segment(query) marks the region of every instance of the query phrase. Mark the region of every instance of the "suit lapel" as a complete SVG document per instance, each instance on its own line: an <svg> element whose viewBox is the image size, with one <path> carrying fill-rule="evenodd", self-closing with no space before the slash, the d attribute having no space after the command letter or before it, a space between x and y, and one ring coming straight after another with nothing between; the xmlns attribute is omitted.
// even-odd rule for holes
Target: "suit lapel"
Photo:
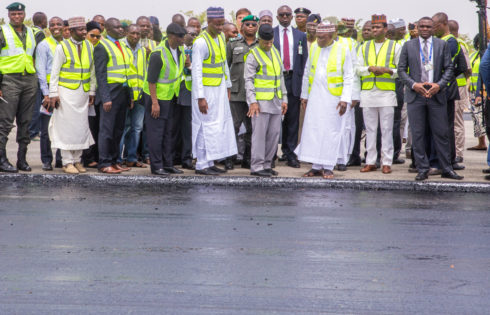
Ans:
<svg viewBox="0 0 490 315"><path fill-rule="evenodd" d="M274 39L273 41L274 45L279 52L281 48L280 46L279 31L279 26L278 26L274 28Z"/></svg>
<svg viewBox="0 0 490 315"><path fill-rule="evenodd" d="M293 40L293 60L296 60L297 53L297 49L298 45L297 43L299 39L298 40L296 29L293 27L291 27Z"/></svg>

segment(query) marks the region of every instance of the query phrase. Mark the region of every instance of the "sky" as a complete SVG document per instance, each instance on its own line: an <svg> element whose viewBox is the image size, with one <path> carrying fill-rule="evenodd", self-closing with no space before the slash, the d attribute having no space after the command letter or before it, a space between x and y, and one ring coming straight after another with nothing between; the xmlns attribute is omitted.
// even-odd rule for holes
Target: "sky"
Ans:
<svg viewBox="0 0 490 315"><path fill-rule="evenodd" d="M103 14L106 18L113 17L129 19L135 21L139 15L153 15L158 17L163 28L169 23L172 15L176 13L192 10L196 12L202 12L209 6L223 6L226 14L243 6L248 8L255 14L264 9L269 9L275 14L278 7L284 4L289 5L293 10L298 7L306 7L314 13L319 13L323 18L328 16L349 17L366 20L370 19L371 14L386 14L388 19L397 18L403 18L407 23L418 20L422 16L431 16L435 13L442 11L447 13L450 19L459 21L461 33L473 36L478 32L477 8L475 2L468 0L369 0L307 0L295 1L273 0L217 1L190 0L182 1L160 0L29 0L21 0L26 6L27 17L31 17L34 12L43 11L50 17L56 15L66 19L72 16L83 16L89 19L96 14ZM0 16L7 20L7 9ZM2 1L5 7L10 1Z"/></svg>

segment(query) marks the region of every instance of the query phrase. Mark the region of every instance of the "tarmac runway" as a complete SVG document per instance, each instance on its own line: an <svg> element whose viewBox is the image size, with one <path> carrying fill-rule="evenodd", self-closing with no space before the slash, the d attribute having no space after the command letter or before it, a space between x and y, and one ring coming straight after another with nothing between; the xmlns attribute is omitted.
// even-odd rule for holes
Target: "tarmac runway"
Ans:
<svg viewBox="0 0 490 315"><path fill-rule="evenodd" d="M180 187L143 185L124 186L70 183L63 184L0 182L0 314L320 314L324 313L373 314L487 314L490 307L490 199L489 194L453 193L436 193L313 189L279 189L246 187L232 188L199 185Z"/></svg>

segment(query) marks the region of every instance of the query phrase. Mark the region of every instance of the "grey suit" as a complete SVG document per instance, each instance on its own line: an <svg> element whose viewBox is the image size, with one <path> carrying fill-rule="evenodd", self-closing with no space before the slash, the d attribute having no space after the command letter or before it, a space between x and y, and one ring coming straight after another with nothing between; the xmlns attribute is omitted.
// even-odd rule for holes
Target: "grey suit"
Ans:
<svg viewBox="0 0 490 315"><path fill-rule="evenodd" d="M454 77L454 70L449 47L445 41L433 37L433 81L439 85L442 89L433 97L428 99L416 93L412 88L413 84L421 82L421 69L420 46L419 39L414 39L407 42L402 49L398 66L398 74L403 83L407 87L405 93L405 101L407 102L408 116L413 138L413 149L416 162L416 166L419 172L423 172L428 171L430 167L426 150L427 140L425 136L427 128L429 125L434 142L434 149L436 150L442 170L446 172L452 171L452 167L450 159L450 152L448 132L447 106L446 91L448 84Z"/></svg>

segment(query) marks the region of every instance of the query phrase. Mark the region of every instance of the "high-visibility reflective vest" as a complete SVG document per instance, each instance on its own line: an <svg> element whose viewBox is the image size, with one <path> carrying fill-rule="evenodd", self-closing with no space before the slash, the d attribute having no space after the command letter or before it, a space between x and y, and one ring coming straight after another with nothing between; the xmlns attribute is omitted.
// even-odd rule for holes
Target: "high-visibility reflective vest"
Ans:
<svg viewBox="0 0 490 315"><path fill-rule="evenodd" d="M349 47L349 51L352 51L353 46L355 48L357 44L357 41L349 37L345 37L339 36L337 41L343 44L348 46Z"/></svg>
<svg viewBox="0 0 490 315"><path fill-rule="evenodd" d="M111 84L116 83L123 84L128 81L129 75L134 74L131 66L133 59L132 52L124 45L120 43L123 41L119 41L122 50L124 54L119 49L116 44L109 40L102 37L99 43L105 48L108 55L107 70L107 83Z"/></svg>
<svg viewBox="0 0 490 315"><path fill-rule="evenodd" d="M142 95L142 91L144 82L146 75L147 69L147 65L146 50L144 47L140 47L136 52L136 54L133 53L130 47L129 48L124 40L123 42L124 46L130 51L133 56L133 61L131 65L132 70L130 76L129 74L128 81L129 85L132 89L133 95L133 100L138 101Z"/></svg>
<svg viewBox="0 0 490 315"><path fill-rule="evenodd" d="M282 100L281 81L282 68L281 67L282 61L279 53L275 47L271 47L270 53L272 60L258 45L249 51L252 53L259 65L259 69L256 74L254 79L254 83L256 98L258 100L271 100L276 96Z"/></svg>
<svg viewBox="0 0 490 315"><path fill-rule="evenodd" d="M67 61L62 65L59 76L59 85L69 89L75 90L79 88L81 83L85 92L90 91L90 70L93 60L93 47L87 39L83 41L81 49L81 59L79 56L77 47L70 39L68 40L64 39L61 43Z"/></svg>
<svg viewBox="0 0 490 315"><path fill-rule="evenodd" d="M477 84L478 80L480 63L481 59L478 52L474 52L470 57L470 63L472 67L472 73L470 83L470 88L472 92L475 92L477 88Z"/></svg>
<svg viewBox="0 0 490 315"><path fill-rule="evenodd" d="M50 36L52 37L47 37L42 41L46 41L49 47L52 54L52 56L54 56L56 48L59 43L54 37ZM51 71L53 69L49 68L45 70L47 74L46 79L48 84L50 83Z"/></svg>
<svg viewBox="0 0 490 315"><path fill-rule="evenodd" d="M202 75L203 79L202 81L204 86L220 86L223 76L227 78L225 73L226 51L226 44L225 38L223 33L221 33L217 36L219 45L215 41L209 34L206 30L199 37L205 39L208 49L209 53L209 57L203 61Z"/></svg>
<svg viewBox="0 0 490 315"><path fill-rule="evenodd" d="M467 80L464 72L456 77L456 82L457 80L458 87L465 87L467 84ZM467 53L469 53L469 48L467 44L462 40L460 38L456 38L461 48L462 45Z"/></svg>
<svg viewBox="0 0 490 315"><path fill-rule="evenodd" d="M328 59L326 67L327 67L327 83L328 89L331 94L335 96L341 96L343 91L343 65L344 65L347 46L339 42L333 42L331 50ZM317 44L311 46L310 52L310 56L312 56L311 63L311 67L309 73L309 84L308 93L310 93L314 80L321 49Z"/></svg>
<svg viewBox="0 0 490 315"><path fill-rule="evenodd" d="M385 40L377 55L376 52L374 40L370 40L365 43L362 48L364 60L366 66L373 66L386 67L396 71L396 65L394 65L395 52L396 42L392 40ZM391 91L395 91L395 80L388 74L384 74L380 76L375 76L372 72L367 76L361 76L362 83L361 90L370 90L376 85L377 88L381 90Z"/></svg>
<svg viewBox="0 0 490 315"><path fill-rule="evenodd" d="M180 87L183 70L185 65L184 52L182 47L177 48L180 50L179 64L176 63L171 52L166 45L167 40L164 43L158 47L156 51L151 53L160 52L163 64L156 85L156 92L158 100L171 100L175 96L179 96ZM143 89L146 94L150 95L148 79L145 80Z"/></svg>
<svg viewBox="0 0 490 315"><path fill-rule="evenodd" d="M31 28L26 27L26 49L24 49L22 42L11 25L7 24L1 26L5 41L5 45L0 52L0 72L3 74L24 73L25 70L28 74L33 74L36 72L34 67L33 56L36 44L34 34Z"/></svg>
<svg viewBox="0 0 490 315"><path fill-rule="evenodd" d="M158 45L157 45L156 41L149 39L148 38L149 43L148 44L148 48L152 51L156 49Z"/></svg>
<svg viewBox="0 0 490 315"><path fill-rule="evenodd" d="M457 41L456 37L454 35L450 34L447 35L441 38L442 40L447 41L451 38L453 38ZM455 57L459 54L461 50L461 47L458 40L458 49L456 55L452 56L452 61L454 61Z"/></svg>
<svg viewBox="0 0 490 315"><path fill-rule="evenodd" d="M403 40L405 41L403 42L406 42L412 39L411 38L410 32L407 32L405 35Z"/></svg>

